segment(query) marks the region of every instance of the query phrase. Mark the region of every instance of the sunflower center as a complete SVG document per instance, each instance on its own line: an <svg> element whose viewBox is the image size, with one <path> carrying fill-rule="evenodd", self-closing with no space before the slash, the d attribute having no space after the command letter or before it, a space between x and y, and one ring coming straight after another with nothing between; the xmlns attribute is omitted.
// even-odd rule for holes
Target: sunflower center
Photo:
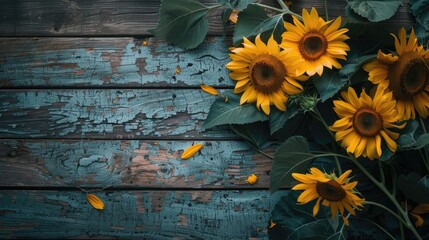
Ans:
<svg viewBox="0 0 429 240"><path fill-rule="evenodd" d="M277 91L281 87L287 72L283 64L280 60L273 56L268 54L262 54L254 58L250 64L250 79L256 89L257 90L264 93L271 93Z"/></svg>
<svg viewBox="0 0 429 240"><path fill-rule="evenodd" d="M321 33L317 32L310 32L308 33L302 37L298 45L299 46L299 50L302 56L307 60L315 60L317 59L326 53L326 51L328 44L326 38Z"/></svg>
<svg viewBox="0 0 429 240"><path fill-rule="evenodd" d="M428 62L420 55L414 51L410 51L405 53L400 56L398 62L390 67L389 72L390 79L389 86L393 93L396 99L410 99L414 96L419 94L425 89L429 82L429 73Z"/></svg>
<svg viewBox="0 0 429 240"><path fill-rule="evenodd" d="M338 201L342 200L346 196L346 192L338 182L334 180L331 180L327 182L317 182L316 185L316 190L319 196L320 196L324 199L335 202Z"/></svg>
<svg viewBox="0 0 429 240"><path fill-rule="evenodd" d="M372 109L371 108L363 107L356 111L354 115L353 116L353 127L357 133L361 136L368 137L373 137L379 133L382 127L382 117L376 112Z"/></svg>

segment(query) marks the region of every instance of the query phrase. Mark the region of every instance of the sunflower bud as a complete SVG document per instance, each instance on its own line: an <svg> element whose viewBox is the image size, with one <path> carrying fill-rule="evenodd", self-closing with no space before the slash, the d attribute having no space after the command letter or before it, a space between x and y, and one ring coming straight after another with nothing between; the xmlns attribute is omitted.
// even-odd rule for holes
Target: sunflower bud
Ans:
<svg viewBox="0 0 429 240"><path fill-rule="evenodd" d="M300 107L306 112L309 111L313 111L314 108L317 104L319 100L319 99L316 94L310 95L309 95L304 94L300 96L299 103Z"/></svg>

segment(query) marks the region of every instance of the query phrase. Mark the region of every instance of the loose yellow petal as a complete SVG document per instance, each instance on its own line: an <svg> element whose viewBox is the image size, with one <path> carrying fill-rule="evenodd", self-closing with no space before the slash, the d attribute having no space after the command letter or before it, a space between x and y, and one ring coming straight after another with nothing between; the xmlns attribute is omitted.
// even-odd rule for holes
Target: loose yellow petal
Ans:
<svg viewBox="0 0 429 240"><path fill-rule="evenodd" d="M200 84L201 89L208 93L216 96L219 95L219 92L214 88L210 86L202 84Z"/></svg>
<svg viewBox="0 0 429 240"><path fill-rule="evenodd" d="M276 223L271 220L270 223L269 229L270 228L272 228L276 226Z"/></svg>
<svg viewBox="0 0 429 240"><path fill-rule="evenodd" d="M253 184L252 185L257 183L258 179L258 178L255 174L251 174L251 175L247 177L246 182L248 182L249 184Z"/></svg>
<svg viewBox="0 0 429 240"><path fill-rule="evenodd" d="M239 10L234 9L230 14L229 19L230 21L236 24L237 23Z"/></svg>
<svg viewBox="0 0 429 240"><path fill-rule="evenodd" d="M180 74L181 73L181 69L180 66L177 66L175 72L177 73L175 74Z"/></svg>
<svg viewBox="0 0 429 240"><path fill-rule="evenodd" d="M87 196L86 196L88 201L95 209L99 210L103 210L105 206L102 200L95 195L93 194L87 194Z"/></svg>
<svg viewBox="0 0 429 240"><path fill-rule="evenodd" d="M196 144L191 146L185 150L184 151L182 154L181 159L183 159L184 160L189 158L195 155L203 146L203 144Z"/></svg>

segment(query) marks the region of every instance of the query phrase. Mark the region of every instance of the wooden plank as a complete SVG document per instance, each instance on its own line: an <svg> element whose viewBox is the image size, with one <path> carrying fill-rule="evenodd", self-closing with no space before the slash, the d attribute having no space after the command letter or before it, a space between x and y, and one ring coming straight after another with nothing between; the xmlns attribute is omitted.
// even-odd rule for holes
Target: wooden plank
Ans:
<svg viewBox="0 0 429 240"><path fill-rule="evenodd" d="M160 0L125 0L121 1L109 0L100 0L86 1L80 0L68 1L64 0L52 2L51 0L16 0L14 1L0 1L0 36L114 36L149 35L148 29L154 28L157 23ZM403 5L395 16L386 24L381 22L380 27L387 27L389 31L396 32L400 26L410 27L414 21L412 16L408 11L408 0L405 0ZM295 0L291 8L295 12L300 14L303 7L308 9L313 6L317 8L320 14L324 13L323 1L305 0ZM221 35L223 30L220 17L221 9L209 13L209 35ZM343 1L329 1L328 12L330 16L345 15L344 9L347 3ZM201 0L205 5L216 4L217 0ZM275 1L269 0L262 0L264 4L278 6Z"/></svg>
<svg viewBox="0 0 429 240"><path fill-rule="evenodd" d="M133 141L117 140L112 141L40 140L26 140L1 140L0 147L0 181L2 187L25 186L68 187L111 187L178 188L269 188L269 172L271 168L271 159L256 153L246 142L236 141ZM180 155L185 149L194 143L201 143L205 146L200 152L188 160L181 160ZM249 185L245 180L253 172L259 177L259 181L254 185ZM272 153L274 146L265 151Z"/></svg>
<svg viewBox="0 0 429 240"><path fill-rule="evenodd" d="M283 192L271 197L268 191L138 191L100 192L96 193L104 202L106 206L103 211L96 210L88 204L84 192L56 191L0 191L0 235L5 238L94 238L119 237L126 238L171 239L175 238L184 239L233 239L266 238L271 209Z"/></svg>
<svg viewBox="0 0 429 240"><path fill-rule="evenodd" d="M132 88L153 87L199 87L200 83L221 87L230 87L234 85L233 81L229 79L228 70L224 67L230 60L228 56L229 51L222 38L211 37L200 47L192 51L186 51L180 48L168 44L155 38L140 39L128 38L5 38L0 40L0 87L7 88L79 87L91 88L110 87ZM178 66L181 70L180 74L175 73ZM148 41L148 45L144 46L143 41Z"/></svg>
<svg viewBox="0 0 429 240"><path fill-rule="evenodd" d="M0 138L59 138L130 139L187 139L238 138L229 129L225 128L203 130L202 125L207 116L210 107L215 97L206 93L200 89L135 89L131 89L67 90L0 90Z"/></svg>

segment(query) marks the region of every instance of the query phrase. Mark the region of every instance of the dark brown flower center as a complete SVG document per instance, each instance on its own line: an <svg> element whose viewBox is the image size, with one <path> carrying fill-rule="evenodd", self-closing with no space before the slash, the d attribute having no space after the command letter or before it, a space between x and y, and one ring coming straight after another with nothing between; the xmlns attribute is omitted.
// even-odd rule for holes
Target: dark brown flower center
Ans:
<svg viewBox="0 0 429 240"><path fill-rule="evenodd" d="M356 111L354 115L353 116L353 127L357 133L361 136L368 137L373 137L377 135L380 131L383 125L383 120L381 116L376 111L372 109L367 107L363 107Z"/></svg>
<svg viewBox="0 0 429 240"><path fill-rule="evenodd" d="M331 180L327 182L317 182L316 185L316 190L319 196L320 196L324 199L335 202L338 201L342 200L346 196L346 192L338 182L334 180Z"/></svg>
<svg viewBox="0 0 429 240"><path fill-rule="evenodd" d="M280 60L273 56L268 54L262 54L255 57L250 64L250 79L256 89L264 93L271 93L277 91L281 87L287 73L285 68L283 64Z"/></svg>
<svg viewBox="0 0 429 240"><path fill-rule="evenodd" d="M326 39L323 35L318 32L310 32L303 36L298 45L299 46L299 50L304 59L309 60L315 60L317 59L326 53L326 51L328 44Z"/></svg>
<svg viewBox="0 0 429 240"><path fill-rule="evenodd" d="M400 56L398 62L397 62L389 68L389 88L393 90L393 95L398 99L410 99L414 96L419 94L425 89L429 82L429 73L428 62L420 55L414 51L410 51L405 53Z"/></svg>

